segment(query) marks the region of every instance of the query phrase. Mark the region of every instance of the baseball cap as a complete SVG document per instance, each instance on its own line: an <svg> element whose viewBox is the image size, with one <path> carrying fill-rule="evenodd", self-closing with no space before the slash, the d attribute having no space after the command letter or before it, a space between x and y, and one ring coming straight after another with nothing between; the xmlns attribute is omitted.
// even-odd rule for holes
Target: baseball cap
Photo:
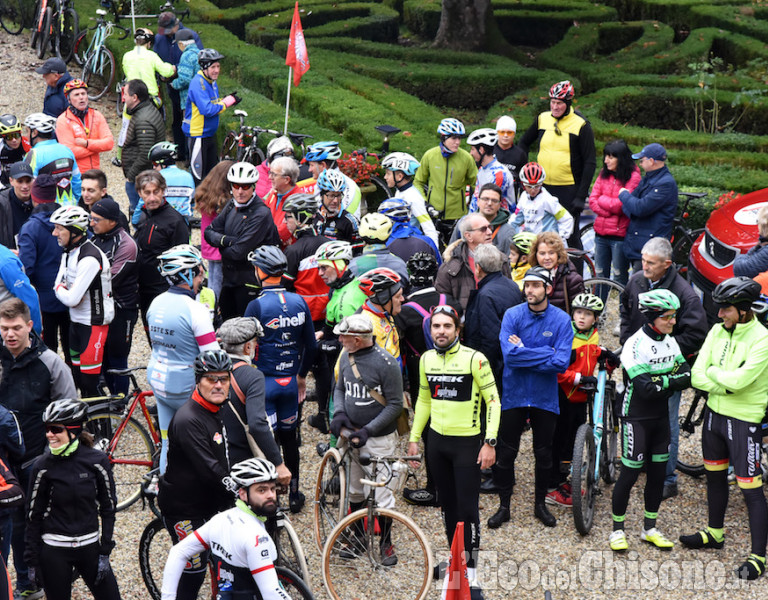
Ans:
<svg viewBox="0 0 768 600"><path fill-rule="evenodd" d="M160 14L158 20L158 34L165 35L177 24L177 20L175 16L172 12L167 11Z"/></svg>
<svg viewBox="0 0 768 600"><path fill-rule="evenodd" d="M30 165L25 162L22 161L11 164L9 170L9 177L14 179L18 179L24 177L33 177L33 171Z"/></svg>
<svg viewBox="0 0 768 600"><path fill-rule="evenodd" d="M665 149L660 143L652 143L647 145L638 153L632 155L633 159L648 158L664 161L668 157Z"/></svg>
<svg viewBox="0 0 768 600"><path fill-rule="evenodd" d="M175 35L175 42L186 41L190 41L194 39L193 34L191 30L185 28L178 31Z"/></svg>
<svg viewBox="0 0 768 600"><path fill-rule="evenodd" d="M67 67L63 60L59 58L53 57L48 59L39 67L34 71L37 73L43 75L51 73L63 74L67 72Z"/></svg>

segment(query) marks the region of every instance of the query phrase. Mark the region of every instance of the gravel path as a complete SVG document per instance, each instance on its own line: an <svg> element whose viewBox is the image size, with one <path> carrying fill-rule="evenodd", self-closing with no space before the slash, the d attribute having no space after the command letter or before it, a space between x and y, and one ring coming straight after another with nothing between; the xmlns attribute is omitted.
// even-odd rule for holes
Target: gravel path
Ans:
<svg viewBox="0 0 768 600"><path fill-rule="evenodd" d="M748 554L749 540L745 506L735 487L726 522L728 542L722 551L693 552L677 547L665 554L640 542L638 535L642 524L642 476L634 491L626 520L631 550L623 556L612 555L606 543L610 528L610 488L597 498L595 524L590 535L583 538L575 531L569 509L552 507L559 524L554 529L544 528L533 516L533 471L530 434L524 434L518 466L512 521L496 532L488 530L485 523L496 509L496 497L481 496L482 552L480 574L487 599L518 598L543 598L545 589L551 590L554 598L631 598L642 594L657 598L716 598L720 600L768 597L765 580L745 585L734 578L732 570ZM34 70L40 63L29 49L26 36L14 37L0 31L0 111L14 113L21 118L42 108L44 83ZM153 515L137 505L118 515L113 562L124 598L148 598L138 570L137 551L140 534ZM706 524L705 484L682 475L679 480L680 496L662 504L659 527L672 539ZM449 554L438 509L412 507L398 502L398 509L413 517L429 537L438 561ZM312 537L311 506L291 519L303 542L313 576L312 587L318 598L326 597L320 574L320 559ZM304 423L302 427L302 489L311 499L318 462L314 447L322 437ZM102 167L108 175L110 193L127 209L121 171L111 165L111 153L102 157ZM136 328L132 364L146 364L149 352L143 334ZM95 104L106 115L114 132L119 131L113 95ZM360 599L386 598L377 590L360 590ZM90 598L79 581L72 598ZM304 418L317 409L309 405ZM430 598L440 598L437 586Z"/></svg>

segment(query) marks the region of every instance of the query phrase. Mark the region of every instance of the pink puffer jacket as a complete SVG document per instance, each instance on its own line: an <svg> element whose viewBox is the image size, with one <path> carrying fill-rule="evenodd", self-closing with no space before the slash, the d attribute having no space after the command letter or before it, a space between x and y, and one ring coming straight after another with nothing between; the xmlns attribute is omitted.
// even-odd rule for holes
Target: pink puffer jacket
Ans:
<svg viewBox="0 0 768 600"><path fill-rule="evenodd" d="M637 187L641 179L640 170L635 167L629 180L625 185L619 182L613 174L608 177L599 176L595 182L589 197L589 206L595 215L594 232L600 235L625 237L629 223L629 218L622 211L622 204L618 197L619 190L623 187L631 192Z"/></svg>

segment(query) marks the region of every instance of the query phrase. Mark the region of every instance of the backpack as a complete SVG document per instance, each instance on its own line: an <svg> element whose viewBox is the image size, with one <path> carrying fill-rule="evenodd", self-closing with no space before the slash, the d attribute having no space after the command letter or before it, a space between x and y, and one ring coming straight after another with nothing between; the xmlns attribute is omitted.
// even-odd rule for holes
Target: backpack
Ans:
<svg viewBox="0 0 768 600"><path fill-rule="evenodd" d="M414 301L403 304L404 307L407 306L412 308L422 316L422 330L427 351L434 348L434 343L431 336L430 325L430 312ZM437 306L447 304L447 299L445 294L440 294ZM406 339L406 343L410 349L417 357L421 355Z"/></svg>

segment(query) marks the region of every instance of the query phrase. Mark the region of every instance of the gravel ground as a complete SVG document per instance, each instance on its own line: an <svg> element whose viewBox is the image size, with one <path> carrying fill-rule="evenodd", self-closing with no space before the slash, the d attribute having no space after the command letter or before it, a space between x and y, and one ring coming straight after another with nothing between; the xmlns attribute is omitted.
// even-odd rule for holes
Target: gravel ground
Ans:
<svg viewBox="0 0 768 600"><path fill-rule="evenodd" d="M745 507L740 495L734 488L726 523L728 542L723 550L695 552L676 547L666 554L642 543L638 538L642 522L642 476L634 491L626 520L631 550L622 556L612 555L606 543L610 530L610 489L602 485L603 494L597 498L595 524L590 535L582 537L575 531L569 509L552 507L559 524L554 528L544 528L533 516L533 470L529 434L525 434L518 463L517 484L512 504L513 520L495 532L484 526L497 507L495 496L481 496L482 548L480 575L487 599L518 598L542 598L548 588L555 598L630 598L649 591L654 598L716 598L720 600L768 597L765 580L745 585L734 578L732 570L749 552L749 536ZM40 63L28 48L26 36L14 37L0 31L0 67L5 74L0 82L0 112L11 112L21 116L41 110L44 84L34 70ZM139 573L137 551L140 534L153 515L138 504L117 515L116 546L112 561L124 598L148 598ZM680 495L662 505L658 526L672 539L706 524L705 483L683 476L679 478ZM438 561L449 554L438 509L415 508L398 501L398 509L412 517L429 538ZM318 598L326 597L320 574L320 559L312 535L312 519L310 505L291 519L304 545L313 577L312 588ZM311 499L318 462L314 447L323 437L303 423L302 488ZM110 180L109 192L127 209L121 171L110 164L113 152L102 156L102 166ZM142 333L137 327L132 364L146 364L150 352ZM119 129L114 107L114 97L108 97L95 104L107 117L115 134ZM360 599L389 598L377 590L360 589ZM77 584L73 598L89 598L81 582ZM305 417L317 410L313 404L305 410ZM429 598L440 598L437 586Z"/></svg>

